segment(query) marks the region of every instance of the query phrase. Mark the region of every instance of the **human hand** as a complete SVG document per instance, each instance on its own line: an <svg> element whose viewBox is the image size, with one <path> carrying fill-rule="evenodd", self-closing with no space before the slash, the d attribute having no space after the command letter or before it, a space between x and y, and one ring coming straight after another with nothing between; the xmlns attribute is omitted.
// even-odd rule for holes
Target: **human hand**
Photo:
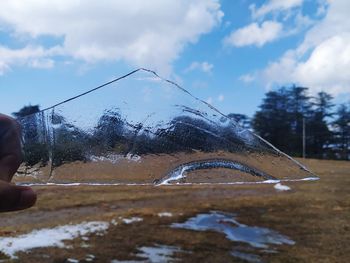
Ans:
<svg viewBox="0 0 350 263"><path fill-rule="evenodd" d="M21 142L21 130L19 124L13 119L7 116L0 114L0 212L20 210L33 206L36 201L36 194L31 188L23 186L17 186L11 183L10 182L22 161Z"/></svg>

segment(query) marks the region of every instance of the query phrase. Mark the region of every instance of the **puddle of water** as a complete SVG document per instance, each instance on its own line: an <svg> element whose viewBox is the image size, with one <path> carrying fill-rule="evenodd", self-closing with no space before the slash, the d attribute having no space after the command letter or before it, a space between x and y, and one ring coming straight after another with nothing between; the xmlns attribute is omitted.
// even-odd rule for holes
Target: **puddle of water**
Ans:
<svg viewBox="0 0 350 263"><path fill-rule="evenodd" d="M172 257L176 252L180 252L183 251L179 248L174 246L157 245L153 247L140 247L138 250L141 252L136 254L136 256L147 259L147 262L156 263L160 263L172 261L176 260Z"/></svg>
<svg viewBox="0 0 350 263"><path fill-rule="evenodd" d="M127 261L121 260L112 260L111 263L138 263L142 262L153 263L158 263L171 262L178 261L173 257L175 253L180 252L184 252L184 251L177 247L173 246L169 246L156 244L155 246L151 247L145 246L137 248L139 252L134 255L138 257L139 258L143 258L139 260L130 260L132 261L126 260Z"/></svg>
<svg viewBox="0 0 350 263"><path fill-rule="evenodd" d="M182 223L173 223L170 227L176 228L180 228L198 231L214 231L225 234L226 238L232 241L241 242L246 243L253 247L258 248L269 248L269 245L283 245L281 244L293 245L296 243L286 236L279 233L271 229L254 226L248 226L240 223L235 219L233 214L218 212L214 211L207 214L200 214L187 220L186 222Z"/></svg>

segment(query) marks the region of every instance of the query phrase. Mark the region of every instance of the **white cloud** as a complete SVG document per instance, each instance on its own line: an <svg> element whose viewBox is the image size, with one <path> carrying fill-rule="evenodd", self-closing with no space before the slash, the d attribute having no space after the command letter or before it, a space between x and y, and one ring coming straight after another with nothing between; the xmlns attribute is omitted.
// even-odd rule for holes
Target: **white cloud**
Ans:
<svg viewBox="0 0 350 263"><path fill-rule="evenodd" d="M229 36L225 38L224 43L237 47L241 47L253 45L261 47L268 43L276 40L282 38L297 34L311 27L316 22L308 16L303 14L302 5L303 7L303 0L271 0L257 8L255 4L251 4L249 7L251 11L252 23L236 30L232 32ZM318 0L321 1L318 5L324 5L324 0Z"/></svg>
<svg viewBox="0 0 350 263"><path fill-rule="evenodd" d="M249 25L232 32L224 41L225 45L232 45L236 47L241 47L245 46L254 45L261 47L266 43L271 42L280 37L283 28L282 24L274 21L265 21L260 25L257 23L252 23Z"/></svg>
<svg viewBox="0 0 350 263"><path fill-rule="evenodd" d="M293 18L294 18L294 22L291 27L286 30L285 31L284 36L288 36L300 33L302 31L309 28L316 23L310 17L306 15L303 15L301 11L299 10Z"/></svg>
<svg viewBox="0 0 350 263"><path fill-rule="evenodd" d="M204 62L200 62L194 61L196 62L192 62L190 66L184 71L187 72L195 70L200 70L206 73L211 73L214 66L211 64L205 61Z"/></svg>
<svg viewBox="0 0 350 263"><path fill-rule="evenodd" d="M346 93L350 93L350 76L349 72L350 64L350 21L348 18L348 10L350 10L350 2L346 0L334 0L330 2L327 14L323 20L312 27L307 33L302 43L295 49L287 51L281 58L269 64L267 68L262 72L262 77L268 85L278 84L283 85L287 83L295 83L309 87L312 93L318 92L322 90L330 93L335 96Z"/></svg>
<svg viewBox="0 0 350 263"><path fill-rule="evenodd" d="M253 19L261 18L270 13L286 11L292 8L300 6L303 4L303 0L270 0L268 1L260 7L258 9L255 4L251 4L249 8L250 8L252 15Z"/></svg>
<svg viewBox="0 0 350 263"><path fill-rule="evenodd" d="M53 68L55 63L54 60L45 58L43 59L35 59L30 62L30 66L34 68L42 69L46 69Z"/></svg>
<svg viewBox="0 0 350 263"><path fill-rule="evenodd" d="M41 47L28 46L20 49L11 49L0 45L0 75L3 75L5 72L10 70L12 65L26 65L30 67L37 68L49 68L53 67L54 63L53 59L49 59L50 56L53 56L61 53L61 50L58 48L45 49Z"/></svg>
<svg viewBox="0 0 350 263"><path fill-rule="evenodd" d="M223 94L220 94L217 99L219 102L220 102L224 101L225 98Z"/></svg>
<svg viewBox="0 0 350 263"><path fill-rule="evenodd" d="M106 0L102 1L86 0L82 1L74 0L57 0L45 1L29 0L25 1L19 0L2 0L0 11L0 27L23 39L35 39L40 36L52 36L62 38L63 42L61 45L64 55L91 63L103 60L111 61L122 60L136 66L151 67L164 73L170 72L172 62L176 59L187 44L196 42L200 36L209 32L220 23L223 15L218 0L181 0L177 1L167 0L154 0L150 1L136 0L130 2L119 0ZM8 63L0 57L0 65L2 69L9 67L16 62ZM8 47L9 54L13 50Z"/></svg>
<svg viewBox="0 0 350 263"><path fill-rule="evenodd" d="M254 81L255 79L255 75L253 74L245 74L241 76L240 75L239 80L245 83L250 83Z"/></svg>

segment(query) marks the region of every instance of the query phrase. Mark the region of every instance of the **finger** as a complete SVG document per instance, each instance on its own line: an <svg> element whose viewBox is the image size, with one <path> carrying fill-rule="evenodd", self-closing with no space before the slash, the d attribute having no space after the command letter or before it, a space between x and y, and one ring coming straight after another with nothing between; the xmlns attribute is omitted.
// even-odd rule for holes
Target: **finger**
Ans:
<svg viewBox="0 0 350 263"><path fill-rule="evenodd" d="M28 208L34 205L36 201L36 194L31 188L22 186L18 186L4 182L0 182L0 212L3 212L20 210Z"/></svg>
<svg viewBox="0 0 350 263"><path fill-rule="evenodd" d="M19 124L13 119L4 115L0 115L0 180L4 180L9 182L12 178L13 175L17 170L22 160L21 141L21 133Z"/></svg>

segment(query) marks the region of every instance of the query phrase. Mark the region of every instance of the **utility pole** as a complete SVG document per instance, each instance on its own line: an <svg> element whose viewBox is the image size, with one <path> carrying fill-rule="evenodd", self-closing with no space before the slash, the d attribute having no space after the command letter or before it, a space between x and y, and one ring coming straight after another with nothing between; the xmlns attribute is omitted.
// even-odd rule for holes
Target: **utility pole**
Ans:
<svg viewBox="0 0 350 263"><path fill-rule="evenodd" d="M305 127L305 117L303 117L303 132L302 139L302 143L303 149L302 156L305 160L306 152L306 140L305 136L306 138L305 134L306 136Z"/></svg>

